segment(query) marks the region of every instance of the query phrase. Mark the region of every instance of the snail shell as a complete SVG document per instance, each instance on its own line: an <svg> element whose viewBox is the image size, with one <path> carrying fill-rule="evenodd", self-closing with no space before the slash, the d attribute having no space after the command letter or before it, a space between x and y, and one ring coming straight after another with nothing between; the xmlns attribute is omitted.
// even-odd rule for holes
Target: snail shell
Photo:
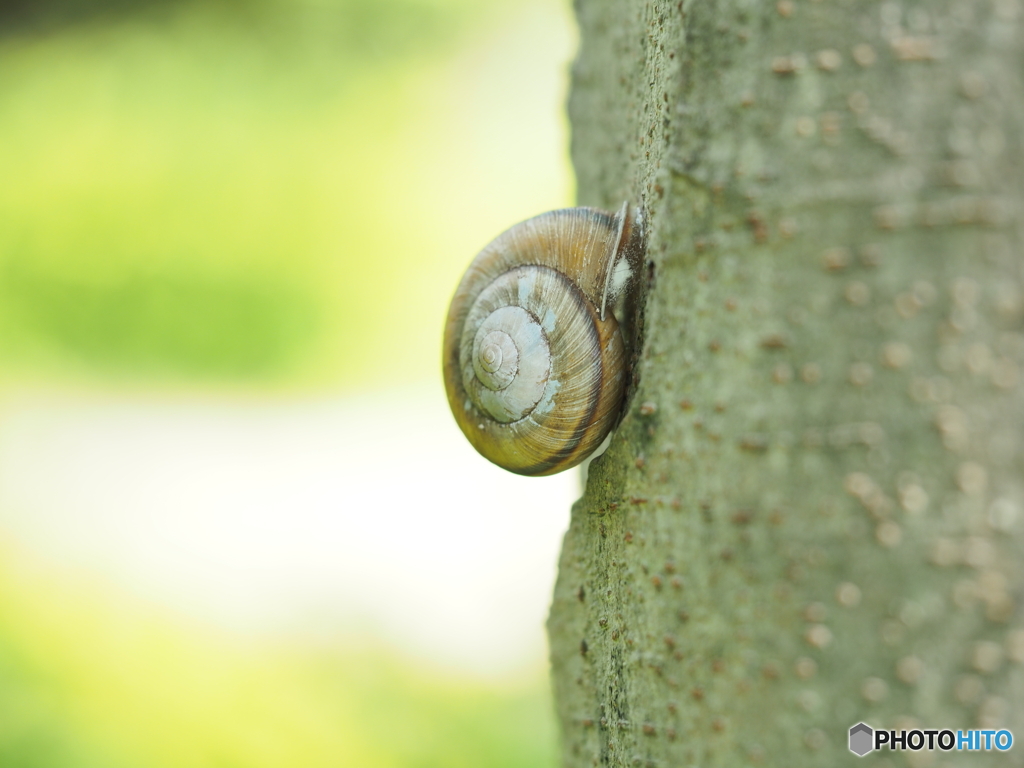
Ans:
<svg viewBox="0 0 1024 768"><path fill-rule="evenodd" d="M471 263L452 300L445 329L443 366L448 399L456 421L472 445L487 459L513 472L525 475L549 475L577 465L598 448L618 419L626 388L626 352L619 324L611 308L634 270L638 232L637 215L625 203L618 215L586 207L547 212L512 227L486 246Z"/></svg>

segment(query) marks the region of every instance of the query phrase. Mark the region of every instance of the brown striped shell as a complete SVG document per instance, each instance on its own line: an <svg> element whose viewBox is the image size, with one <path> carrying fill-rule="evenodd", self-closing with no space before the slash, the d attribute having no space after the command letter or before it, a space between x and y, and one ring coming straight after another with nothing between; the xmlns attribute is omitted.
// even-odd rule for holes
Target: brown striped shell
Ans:
<svg viewBox="0 0 1024 768"><path fill-rule="evenodd" d="M471 444L488 460L520 475L550 475L577 465L598 448L618 419L626 387L626 358L620 326L611 310L611 301L630 273L625 253L633 235L635 217L626 204L617 215L590 208L571 208L544 213L512 227L486 246L471 263L452 300L445 327L443 369L448 398L454 417Z"/></svg>

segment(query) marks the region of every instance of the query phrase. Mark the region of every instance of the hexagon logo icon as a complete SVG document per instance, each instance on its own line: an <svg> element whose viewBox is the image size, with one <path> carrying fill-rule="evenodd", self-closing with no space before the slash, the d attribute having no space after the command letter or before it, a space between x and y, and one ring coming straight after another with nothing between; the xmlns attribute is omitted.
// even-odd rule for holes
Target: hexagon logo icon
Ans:
<svg viewBox="0 0 1024 768"><path fill-rule="evenodd" d="M849 750L860 757L862 757L873 751L873 729L865 723L861 722L849 729Z"/></svg>

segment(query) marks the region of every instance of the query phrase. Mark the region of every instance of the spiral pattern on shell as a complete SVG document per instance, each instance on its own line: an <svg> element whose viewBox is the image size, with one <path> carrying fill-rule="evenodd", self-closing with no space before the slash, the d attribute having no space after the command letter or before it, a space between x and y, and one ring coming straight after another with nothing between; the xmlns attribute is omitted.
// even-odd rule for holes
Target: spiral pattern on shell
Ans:
<svg viewBox="0 0 1024 768"><path fill-rule="evenodd" d="M626 388L624 344L617 320L606 307L620 261L634 223L627 206L617 215L590 208L564 209L543 214L512 227L489 244L473 261L454 295L447 319L444 344L444 375L449 402L457 422L473 446L491 462L523 475L549 475L579 464L600 445L617 420Z"/></svg>

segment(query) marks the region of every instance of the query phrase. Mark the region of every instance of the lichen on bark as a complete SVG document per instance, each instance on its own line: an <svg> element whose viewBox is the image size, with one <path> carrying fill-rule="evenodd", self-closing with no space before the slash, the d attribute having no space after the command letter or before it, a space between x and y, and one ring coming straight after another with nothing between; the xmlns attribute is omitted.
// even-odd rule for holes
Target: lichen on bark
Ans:
<svg viewBox="0 0 1024 768"><path fill-rule="evenodd" d="M591 465L585 495L574 507L549 620L552 670L566 766L832 765L847 753L847 728L861 720L884 728L1005 726L1024 734L1024 341L1024 8L1018 0L943 0L927 3L789 0L577 0L582 45L573 72L570 115L580 203L614 209L626 198L646 207L649 230L645 335L629 409L607 452ZM1012 765L1012 753L987 755L985 764ZM957 756L939 755L933 764L959 765Z"/></svg>

